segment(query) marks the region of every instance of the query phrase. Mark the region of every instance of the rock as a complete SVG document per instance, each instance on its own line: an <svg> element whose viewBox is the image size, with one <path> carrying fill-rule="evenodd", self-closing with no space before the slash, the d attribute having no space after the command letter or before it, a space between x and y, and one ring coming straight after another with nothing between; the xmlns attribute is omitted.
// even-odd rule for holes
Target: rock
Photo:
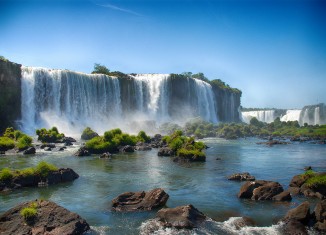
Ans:
<svg viewBox="0 0 326 235"><path fill-rule="evenodd" d="M53 202L49 201L44 201L36 201L26 202L19 205L9 210L3 214L0 218L0 234L20 234L40 235L42 234L53 235L66 234L64 235L82 234L89 230L90 228L87 222L77 214L70 211L60 206ZM31 203L37 203L37 215L32 219L28 221L24 220L20 213L22 209L31 205Z"/></svg>
<svg viewBox="0 0 326 235"><path fill-rule="evenodd" d="M127 192L120 195L112 200L112 210L117 211L147 211L164 206L169 197L169 196L164 190L160 188L157 188L147 192L141 191L143 192Z"/></svg>
<svg viewBox="0 0 326 235"><path fill-rule="evenodd" d="M322 222L326 220L326 199L324 200L323 200L317 203L315 208L314 211L314 216L317 222Z"/></svg>
<svg viewBox="0 0 326 235"><path fill-rule="evenodd" d="M23 154L27 154L25 155L31 154L35 154L36 153L36 149L33 147L29 147L28 149L24 150Z"/></svg>
<svg viewBox="0 0 326 235"><path fill-rule="evenodd" d="M89 127L87 127L83 132L81 136L81 139L84 140L89 140L95 137L99 136L98 133L97 133L94 131Z"/></svg>
<svg viewBox="0 0 326 235"><path fill-rule="evenodd" d="M272 200L273 197L283 192L284 191L282 186L277 182L269 182L265 184L254 189L253 191L252 200Z"/></svg>
<svg viewBox="0 0 326 235"><path fill-rule="evenodd" d="M298 187L289 187L287 191L288 191L292 194L290 195L298 195L300 192L300 188Z"/></svg>
<svg viewBox="0 0 326 235"><path fill-rule="evenodd" d="M79 157L82 156L90 156L91 155L89 151L84 147L80 147L79 149L74 155Z"/></svg>
<svg viewBox="0 0 326 235"><path fill-rule="evenodd" d="M297 207L288 211L284 219L285 220L295 220L305 225L307 225L310 219L310 205L308 201L305 201Z"/></svg>
<svg viewBox="0 0 326 235"><path fill-rule="evenodd" d="M240 191L238 194L238 197L241 198L252 198L253 194L253 190L271 181L257 180L258 181L253 181L247 182L241 186Z"/></svg>
<svg viewBox="0 0 326 235"><path fill-rule="evenodd" d="M49 147L45 147L44 150L45 151L51 151L53 150Z"/></svg>
<svg viewBox="0 0 326 235"><path fill-rule="evenodd" d="M62 143L69 143L67 142L72 143L77 141L73 138L71 137L65 137L62 139Z"/></svg>
<svg viewBox="0 0 326 235"><path fill-rule="evenodd" d="M304 167L304 169L305 171L312 170L312 167L311 166L308 166Z"/></svg>
<svg viewBox="0 0 326 235"><path fill-rule="evenodd" d="M44 143L46 144L42 144L40 148L42 149L47 148L54 148L57 146L53 143Z"/></svg>
<svg viewBox="0 0 326 235"><path fill-rule="evenodd" d="M277 195L272 197L272 200L277 201L291 201L292 199L291 195L289 191L285 191L283 192L279 193L281 194L277 194Z"/></svg>
<svg viewBox="0 0 326 235"><path fill-rule="evenodd" d="M289 185L291 187L301 187L308 178L310 178L310 176L308 175L297 175L293 177Z"/></svg>
<svg viewBox="0 0 326 235"><path fill-rule="evenodd" d="M315 229L318 230L325 232L326 232L326 220L322 221L324 222L317 222L314 226Z"/></svg>
<svg viewBox="0 0 326 235"><path fill-rule="evenodd" d="M239 229L249 226L251 227L256 225L254 220L250 218L246 217L239 217L235 219L232 223L232 227L234 226L237 230L241 230Z"/></svg>
<svg viewBox="0 0 326 235"><path fill-rule="evenodd" d="M161 225L165 227L173 227L179 229L191 229L197 227L199 223L203 222L207 217L201 212L198 210L192 205L187 205L185 206L181 206L174 208L172 208L162 209L158 211L156 216Z"/></svg>
<svg viewBox="0 0 326 235"><path fill-rule="evenodd" d="M254 181L255 179L255 177L250 175L248 172L243 172L245 173L237 173L232 175L228 177L228 180L245 181Z"/></svg>
<svg viewBox="0 0 326 235"><path fill-rule="evenodd" d="M64 151L65 148L63 147L61 147L57 150L60 151Z"/></svg>
<svg viewBox="0 0 326 235"><path fill-rule="evenodd" d="M152 149L152 148L149 144L143 143L142 143L138 145L134 148L138 151L148 151Z"/></svg>
<svg viewBox="0 0 326 235"><path fill-rule="evenodd" d="M158 152L158 156L173 156L174 154L174 152L171 148L167 147L163 147L161 148L160 148Z"/></svg>
<svg viewBox="0 0 326 235"><path fill-rule="evenodd" d="M129 145L125 145L127 146L123 146L119 148L119 151L122 152L134 152L134 147Z"/></svg>
<svg viewBox="0 0 326 235"><path fill-rule="evenodd" d="M111 158L112 156L113 155L108 152L107 152L102 154L101 153L100 158Z"/></svg>
<svg viewBox="0 0 326 235"><path fill-rule="evenodd" d="M289 219L282 222L284 223L283 228L284 234L289 235L308 235L307 229L306 228L303 224L296 220Z"/></svg>
<svg viewBox="0 0 326 235"><path fill-rule="evenodd" d="M271 147L271 146L278 145L283 145L290 144L289 142L274 140L270 140L272 141L263 142L259 142L256 144L264 144Z"/></svg>
<svg viewBox="0 0 326 235"><path fill-rule="evenodd" d="M64 146L69 146L74 145L70 142L66 142L65 141Z"/></svg>
<svg viewBox="0 0 326 235"><path fill-rule="evenodd" d="M0 151L0 155L4 155L5 153L5 151Z"/></svg>

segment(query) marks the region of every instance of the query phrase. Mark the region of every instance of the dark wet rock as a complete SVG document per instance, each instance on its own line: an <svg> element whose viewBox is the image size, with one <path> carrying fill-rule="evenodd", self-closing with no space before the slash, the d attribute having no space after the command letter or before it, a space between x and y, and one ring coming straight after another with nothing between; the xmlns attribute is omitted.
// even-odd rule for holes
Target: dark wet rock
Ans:
<svg viewBox="0 0 326 235"><path fill-rule="evenodd" d="M254 220L248 217L239 217L241 218L237 218L232 224L232 226L233 226L238 230L244 227L251 226L255 226L256 224Z"/></svg>
<svg viewBox="0 0 326 235"><path fill-rule="evenodd" d="M324 222L317 222L314 226L315 229L318 230L325 232L326 232L326 220L322 221Z"/></svg>
<svg viewBox="0 0 326 235"><path fill-rule="evenodd" d="M296 220L290 219L288 219L282 222L284 223L283 227L283 233L286 235L308 235L307 229L306 229L305 225L304 225L300 222Z"/></svg>
<svg viewBox="0 0 326 235"><path fill-rule="evenodd" d="M158 152L158 156L173 156L174 154L174 152L171 148L167 147L163 147L161 148L160 148Z"/></svg>
<svg viewBox="0 0 326 235"><path fill-rule="evenodd" d="M44 143L46 144L42 144L40 148L42 149L49 148L54 148L57 146L53 143Z"/></svg>
<svg viewBox="0 0 326 235"><path fill-rule="evenodd" d="M49 201L44 201L35 201L27 202L20 204L4 213L4 214L0 216L0 234L12 234L21 235L25 234L32 235L39 235L43 234L50 235L60 235L58 234L71 235L82 234L89 230L90 228L87 222L77 214L70 211L60 206L53 202ZM33 218L27 221L26 222L20 214L20 211L24 208L29 207L32 203L37 204L37 215Z"/></svg>
<svg viewBox="0 0 326 235"><path fill-rule="evenodd" d="M64 146L71 146L74 145L70 142L66 142L65 141Z"/></svg>
<svg viewBox="0 0 326 235"><path fill-rule="evenodd" d="M60 151L64 151L66 149L63 147L61 147L57 150Z"/></svg>
<svg viewBox="0 0 326 235"><path fill-rule="evenodd" d="M36 149L34 147L30 147L28 148L25 150L24 150L23 154L27 154L25 155L31 154L35 154L36 153Z"/></svg>
<svg viewBox="0 0 326 235"><path fill-rule="evenodd" d="M272 197L272 200L277 201L290 201L292 200L291 193L288 191L284 191Z"/></svg>
<svg viewBox="0 0 326 235"><path fill-rule="evenodd" d="M216 158L216 160L223 160L220 158Z"/></svg>
<svg viewBox="0 0 326 235"><path fill-rule="evenodd" d="M122 152L128 152L129 153L134 152L134 147L130 145L125 145L127 146L123 146L119 148L119 151Z"/></svg>
<svg viewBox="0 0 326 235"><path fill-rule="evenodd" d="M82 156L90 156L91 155L90 152L85 148L87 147L82 146L84 147L80 147L78 151L75 153L74 154L74 155L79 157Z"/></svg>
<svg viewBox="0 0 326 235"><path fill-rule="evenodd" d="M112 200L112 210L117 211L147 211L164 206L169 197L169 196L164 190L160 188L157 188L147 192L144 191L140 192L127 192L120 195Z"/></svg>
<svg viewBox="0 0 326 235"><path fill-rule="evenodd" d="M270 140L272 141L263 142L259 142L256 144L263 144L268 146L281 145L291 144L288 142L276 140Z"/></svg>
<svg viewBox="0 0 326 235"><path fill-rule="evenodd" d="M52 151L52 148L48 147L46 147L45 146L44 151Z"/></svg>
<svg viewBox="0 0 326 235"><path fill-rule="evenodd" d="M285 220L295 220L305 225L307 225L311 217L310 216L310 205L308 201L305 201L297 207L288 211L284 219Z"/></svg>
<svg viewBox="0 0 326 235"><path fill-rule="evenodd" d="M284 191L282 186L277 182L270 182L263 184L264 185L258 187L253 190L252 200L272 200L273 197L283 192Z"/></svg>
<svg viewBox="0 0 326 235"><path fill-rule="evenodd" d="M112 154L108 152L102 154L101 153L100 158L111 158L112 156Z"/></svg>
<svg viewBox="0 0 326 235"><path fill-rule="evenodd" d="M46 180L49 185L54 184L60 183L63 182L67 182L72 181L78 178L79 176L76 172L69 168L62 168L57 171L50 172Z"/></svg>
<svg viewBox="0 0 326 235"><path fill-rule="evenodd" d="M174 208L172 208L162 209L158 211L156 216L161 225L165 227L171 227L179 229L191 229L197 227L199 223L203 222L207 217L201 212L198 210L192 205L187 205L185 206L181 206Z"/></svg>
<svg viewBox="0 0 326 235"><path fill-rule="evenodd" d="M163 147L164 143L163 145L162 138L162 136L160 134L156 134L153 138L152 137L150 141L150 145L152 148L156 148Z"/></svg>
<svg viewBox="0 0 326 235"><path fill-rule="evenodd" d="M255 189L268 183L272 181L257 180L255 181L250 181L245 183L241 186L240 191L238 194L238 197L241 198L252 198L254 189Z"/></svg>
<svg viewBox="0 0 326 235"><path fill-rule="evenodd" d="M313 227L316 228L318 230L325 231L326 233L326 199L317 203L314 210L313 215L316 222L315 226Z"/></svg>
<svg viewBox="0 0 326 235"><path fill-rule="evenodd" d="M72 143L77 141L73 138L71 137L65 137L62 139L62 143Z"/></svg>
<svg viewBox="0 0 326 235"><path fill-rule="evenodd" d="M251 175L247 172L243 172L245 173L237 173L232 175L228 177L228 180L245 181L254 181L255 179L255 177Z"/></svg>

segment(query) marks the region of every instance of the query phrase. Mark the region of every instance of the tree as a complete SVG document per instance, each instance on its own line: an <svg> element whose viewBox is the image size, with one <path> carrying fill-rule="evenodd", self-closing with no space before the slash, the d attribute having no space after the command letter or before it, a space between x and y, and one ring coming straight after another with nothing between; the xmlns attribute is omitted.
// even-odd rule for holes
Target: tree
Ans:
<svg viewBox="0 0 326 235"><path fill-rule="evenodd" d="M102 74L109 75L110 73L110 71L106 66L96 63L94 65L94 71L93 69L92 74Z"/></svg>

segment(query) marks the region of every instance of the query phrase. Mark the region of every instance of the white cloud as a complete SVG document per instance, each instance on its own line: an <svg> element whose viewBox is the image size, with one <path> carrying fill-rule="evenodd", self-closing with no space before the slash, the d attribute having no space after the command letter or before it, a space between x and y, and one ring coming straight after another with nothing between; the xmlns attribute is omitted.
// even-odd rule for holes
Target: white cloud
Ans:
<svg viewBox="0 0 326 235"><path fill-rule="evenodd" d="M138 13L128 9L121 8L117 6L110 4L95 4L102 7L104 7L109 8L114 10L121 11L126 13L131 14L138 16L140 16L141 18L142 15Z"/></svg>

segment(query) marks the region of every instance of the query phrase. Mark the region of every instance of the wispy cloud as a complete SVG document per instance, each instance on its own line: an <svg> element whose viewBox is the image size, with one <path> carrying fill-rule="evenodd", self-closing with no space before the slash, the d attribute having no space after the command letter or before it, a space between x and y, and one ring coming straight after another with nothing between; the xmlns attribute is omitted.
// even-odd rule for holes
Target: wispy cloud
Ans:
<svg viewBox="0 0 326 235"><path fill-rule="evenodd" d="M134 11L127 9L121 8L117 6L110 4L95 4L102 7L110 8L110 9L119 11L134 15L142 17L143 15L140 14Z"/></svg>

